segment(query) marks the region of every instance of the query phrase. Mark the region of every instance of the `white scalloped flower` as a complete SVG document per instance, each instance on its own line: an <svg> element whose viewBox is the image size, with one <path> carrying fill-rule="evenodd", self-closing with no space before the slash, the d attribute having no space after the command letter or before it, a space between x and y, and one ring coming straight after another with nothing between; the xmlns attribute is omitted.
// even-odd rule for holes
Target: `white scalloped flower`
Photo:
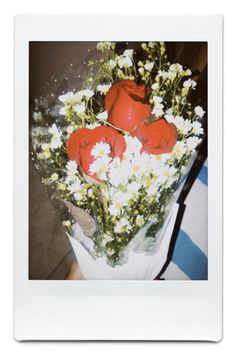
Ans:
<svg viewBox="0 0 236 354"><path fill-rule="evenodd" d="M103 121L107 120L108 119L108 115L107 111L103 111L103 112L98 113L96 117L98 120Z"/></svg>
<svg viewBox="0 0 236 354"><path fill-rule="evenodd" d="M171 157L172 156L177 159L181 159L183 157L187 150L187 146L186 146L184 141L177 141L171 153Z"/></svg>
<svg viewBox="0 0 236 354"><path fill-rule="evenodd" d="M113 216L117 216L120 212L122 208L122 204L118 201L117 202L113 202L109 207L108 209L109 213Z"/></svg>
<svg viewBox="0 0 236 354"><path fill-rule="evenodd" d="M83 113L85 111L86 107L84 102L79 103L81 104L78 103L74 105L74 109L76 112L76 113L80 114L78 113Z"/></svg>
<svg viewBox="0 0 236 354"><path fill-rule="evenodd" d="M177 63L174 63L170 65L169 70L170 72L179 73L183 71L183 66L181 64Z"/></svg>
<svg viewBox="0 0 236 354"><path fill-rule="evenodd" d="M124 67L125 68L131 67L133 65L132 63L132 59L128 56L120 55L122 56L118 56L117 59L118 64L121 69Z"/></svg>
<svg viewBox="0 0 236 354"><path fill-rule="evenodd" d="M109 165L109 169L108 173L109 177L109 181L114 187L118 187L121 184L126 184L128 181L128 176L124 173L122 169L122 165L121 160L117 157L115 157L111 162ZM113 189L114 192L116 190L111 188L110 191L110 195Z"/></svg>
<svg viewBox="0 0 236 354"><path fill-rule="evenodd" d="M140 227L144 224L144 219L142 215L137 215L136 220L135 220L137 225Z"/></svg>
<svg viewBox="0 0 236 354"><path fill-rule="evenodd" d="M186 119L185 119L181 116L176 116L168 115L170 116L165 116L169 123L174 123L179 132L183 134L186 134L190 132L192 128L192 124L190 120Z"/></svg>
<svg viewBox="0 0 236 354"><path fill-rule="evenodd" d="M202 126L202 124L200 122L196 121L195 120L192 124L192 131L190 131L196 135L202 135L204 132Z"/></svg>
<svg viewBox="0 0 236 354"><path fill-rule="evenodd" d="M97 142L93 147L90 154L96 158L102 157L101 158L110 154L111 150L110 145L106 143L102 142Z"/></svg>
<svg viewBox="0 0 236 354"><path fill-rule="evenodd" d="M103 41L105 42L99 42L97 45L97 49L99 50L103 50L101 51L108 49L110 49L112 47L113 43L108 41Z"/></svg>
<svg viewBox="0 0 236 354"><path fill-rule="evenodd" d="M196 106L194 110L194 111L196 115L197 116L201 118L204 116L205 112L201 106Z"/></svg>
<svg viewBox="0 0 236 354"><path fill-rule="evenodd" d="M92 175L95 174L96 174L103 180L107 180L107 175L109 164L110 163L112 159L106 155L102 156L104 157L99 157L95 159L93 163L90 164L89 171Z"/></svg>
<svg viewBox="0 0 236 354"><path fill-rule="evenodd" d="M76 174L77 172L77 166L78 168L76 161L72 160L71 160L67 162L66 167L67 173L68 175L72 174Z"/></svg>
<svg viewBox="0 0 236 354"><path fill-rule="evenodd" d="M162 116L164 112L163 111L164 105L162 103L162 98L158 96L153 96L154 106L152 111L152 115L153 113L157 118Z"/></svg>
<svg viewBox="0 0 236 354"><path fill-rule="evenodd" d="M111 84L99 84L97 87L97 91L100 92L100 93L105 95L109 90L111 86Z"/></svg>
<svg viewBox="0 0 236 354"><path fill-rule="evenodd" d="M82 90L82 92L83 96L87 98L87 99L91 98L94 94L94 91L90 89L86 89Z"/></svg>
<svg viewBox="0 0 236 354"><path fill-rule="evenodd" d="M177 171L177 170L175 167L167 165L165 165L159 169L159 174L158 172L157 180L160 184L164 184L168 187L176 180L177 176L175 175Z"/></svg>
<svg viewBox="0 0 236 354"><path fill-rule="evenodd" d="M142 186L140 182L139 182L133 181L135 182L131 182L127 184L126 188L128 193L135 194L139 191Z"/></svg>
<svg viewBox="0 0 236 354"><path fill-rule="evenodd" d="M151 71L152 70L154 66L154 62L146 62L146 65L145 63L144 67L147 71Z"/></svg>
<svg viewBox="0 0 236 354"><path fill-rule="evenodd" d="M158 188L160 185L159 181L158 180L154 180L151 185L147 188L146 192L149 197L151 197L155 196L158 192Z"/></svg>
<svg viewBox="0 0 236 354"><path fill-rule="evenodd" d="M152 90L154 90L154 91L158 89L159 88L159 84L157 82L155 83L151 86Z"/></svg>
<svg viewBox="0 0 236 354"><path fill-rule="evenodd" d="M110 70L111 68L111 70L116 67L117 64L115 60L111 59L107 62L107 64Z"/></svg>
<svg viewBox="0 0 236 354"><path fill-rule="evenodd" d="M129 232L131 229L132 228L127 218L123 217L116 223L114 230L115 233L118 233Z"/></svg>
<svg viewBox="0 0 236 354"><path fill-rule="evenodd" d="M52 134L51 140L50 143L50 147L52 151L62 146L61 136L62 134L61 132L57 127L55 123L49 128L49 133Z"/></svg>
<svg viewBox="0 0 236 354"><path fill-rule="evenodd" d="M69 190L70 194L74 194L73 195L75 199L75 200L79 201L83 199L84 186L81 183L79 179L78 179L73 183L68 185L67 189Z"/></svg>
<svg viewBox="0 0 236 354"><path fill-rule="evenodd" d="M195 89L196 85L197 85L196 81L189 79L185 81L184 80L183 87L186 88L190 88Z"/></svg>
<svg viewBox="0 0 236 354"><path fill-rule="evenodd" d="M126 149L124 153L122 158L125 162L125 160L130 160L135 156L139 155L142 148L142 144L138 138L134 137L133 137L126 135L124 137L126 144Z"/></svg>
<svg viewBox="0 0 236 354"><path fill-rule="evenodd" d="M66 104L70 103L74 101L74 92L70 91L71 92L67 92L66 94L61 95L58 97L59 101L60 101L65 104Z"/></svg>
<svg viewBox="0 0 236 354"><path fill-rule="evenodd" d="M57 173L53 173L50 178L51 181L53 182L58 181L59 176L58 175Z"/></svg>
<svg viewBox="0 0 236 354"><path fill-rule="evenodd" d="M192 137L190 137L186 139L186 144L187 148L191 150L191 151L196 149L196 148L200 143L203 140L195 136Z"/></svg>

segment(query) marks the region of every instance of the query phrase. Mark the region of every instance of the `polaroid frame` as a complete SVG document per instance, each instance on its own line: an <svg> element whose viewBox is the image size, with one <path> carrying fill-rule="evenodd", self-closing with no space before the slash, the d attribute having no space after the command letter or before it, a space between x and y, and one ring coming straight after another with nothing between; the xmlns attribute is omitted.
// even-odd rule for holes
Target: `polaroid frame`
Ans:
<svg viewBox="0 0 236 354"><path fill-rule="evenodd" d="M17 341L32 340L183 340L220 341L222 337L222 16L79 16L75 15L55 16L18 15L15 19L15 195L15 229L14 233L15 253L15 311L14 334ZM102 41L100 40L124 41L208 41L208 162L209 170L208 179L209 183L208 192L208 281L203 281L56 281L28 280L28 132L29 54L28 49L30 41Z"/></svg>

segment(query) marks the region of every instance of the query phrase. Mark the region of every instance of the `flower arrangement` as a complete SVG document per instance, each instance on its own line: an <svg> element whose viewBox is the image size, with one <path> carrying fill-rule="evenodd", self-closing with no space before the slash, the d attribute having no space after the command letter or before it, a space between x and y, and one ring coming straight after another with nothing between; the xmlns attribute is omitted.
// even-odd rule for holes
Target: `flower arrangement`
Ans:
<svg viewBox="0 0 236 354"><path fill-rule="evenodd" d="M98 59L88 61L87 75L83 79L79 90L73 90L56 94L52 92L49 98L41 97L35 100L33 116L34 123L31 130L32 143L36 160L36 168L40 170L43 184L49 186L52 199L58 201L69 212L62 212L63 224L69 233L73 235L75 223L79 223L86 237L91 240L91 252L94 257L105 257L109 265L114 266L120 264L130 242L140 230L146 229L142 236L142 242L146 251L155 244L176 191L187 172L191 159L202 139L204 133L202 122L205 111L199 106L193 108L189 98L190 91L196 89L196 82L191 79L191 70L177 63L168 63L164 42L141 43L138 52L128 48L119 54L115 43L107 42L97 43Z"/></svg>

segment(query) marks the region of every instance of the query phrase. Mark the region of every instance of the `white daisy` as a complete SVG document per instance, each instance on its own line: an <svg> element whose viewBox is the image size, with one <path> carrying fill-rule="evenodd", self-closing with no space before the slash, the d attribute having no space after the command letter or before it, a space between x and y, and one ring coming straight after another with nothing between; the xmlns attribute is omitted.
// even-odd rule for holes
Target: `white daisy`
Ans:
<svg viewBox="0 0 236 354"><path fill-rule="evenodd" d="M195 120L192 124L192 131L190 131L196 135L202 135L204 132L202 126L202 124L200 122L196 121Z"/></svg>
<svg viewBox="0 0 236 354"><path fill-rule="evenodd" d="M202 108L201 106L196 106L194 110L194 111L196 115L197 116L201 118L204 116L205 112Z"/></svg>
<svg viewBox="0 0 236 354"><path fill-rule="evenodd" d="M199 144L199 143L203 140L195 136L194 137L190 137L186 139L186 145L190 150L194 150Z"/></svg>
<svg viewBox="0 0 236 354"><path fill-rule="evenodd" d="M92 174L96 174L103 180L107 180L107 176L108 166L112 159L106 155L105 155L102 157L96 158L93 163L90 164L89 171Z"/></svg>
<svg viewBox="0 0 236 354"><path fill-rule="evenodd" d="M119 233L128 232L131 230L131 226L127 218L124 217L120 219L116 224L114 230L115 233Z"/></svg>
<svg viewBox="0 0 236 354"><path fill-rule="evenodd" d="M106 143L102 142L99 142L95 144L91 151L91 155L95 157L96 158L101 157L101 158L110 154L111 150L110 145Z"/></svg>
<svg viewBox="0 0 236 354"><path fill-rule="evenodd" d="M137 215L136 220L135 220L137 225L140 227L144 224L144 219L142 215Z"/></svg>

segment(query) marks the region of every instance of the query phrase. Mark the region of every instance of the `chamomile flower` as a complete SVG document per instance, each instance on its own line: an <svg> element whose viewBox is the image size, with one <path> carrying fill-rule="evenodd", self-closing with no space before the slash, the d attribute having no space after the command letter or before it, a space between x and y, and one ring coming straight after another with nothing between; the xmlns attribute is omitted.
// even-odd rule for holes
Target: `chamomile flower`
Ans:
<svg viewBox="0 0 236 354"><path fill-rule="evenodd" d="M101 158L110 154L111 150L110 145L106 143L102 142L99 142L95 144L91 151L91 155L95 157L96 158L100 157Z"/></svg>
<svg viewBox="0 0 236 354"><path fill-rule="evenodd" d="M142 215L137 215L136 220L135 219L136 224L140 227L144 224L144 219Z"/></svg>
<svg viewBox="0 0 236 354"><path fill-rule="evenodd" d="M195 150L198 145L199 145L202 140L202 139L199 138L195 136L191 137L190 137L186 139L186 144L187 148L191 151Z"/></svg>
<svg viewBox="0 0 236 354"><path fill-rule="evenodd" d="M192 124L192 131L190 131L196 135L202 135L204 132L202 126L202 124L200 122L196 121L195 120Z"/></svg>
<svg viewBox="0 0 236 354"><path fill-rule="evenodd" d="M67 175L76 175L78 171L78 166L76 162L76 161L71 160L69 161L68 161L66 165Z"/></svg>
<svg viewBox="0 0 236 354"><path fill-rule="evenodd" d="M187 149L186 145L184 141L177 141L177 142L174 147L171 153L171 157L172 156L177 159L181 159L185 154Z"/></svg>
<svg viewBox="0 0 236 354"><path fill-rule="evenodd" d="M105 156L105 153L103 157L99 157L97 158L90 164L89 171L91 175L96 174L103 180L107 180L107 175L109 163L110 163L112 159L106 155Z"/></svg>
<svg viewBox="0 0 236 354"><path fill-rule="evenodd" d="M159 172L157 177L157 181L161 184L166 184L166 186L170 186L176 179L177 176L176 175L177 170L175 167L167 165L165 165L159 169Z"/></svg>
<svg viewBox="0 0 236 354"><path fill-rule="evenodd" d="M114 230L115 233L120 233L129 232L131 229L132 228L127 218L123 217L116 223Z"/></svg>
<svg viewBox="0 0 236 354"><path fill-rule="evenodd" d="M117 201L115 202L114 202L110 205L108 209L109 213L113 216L116 216L121 212L122 206L121 202Z"/></svg>

